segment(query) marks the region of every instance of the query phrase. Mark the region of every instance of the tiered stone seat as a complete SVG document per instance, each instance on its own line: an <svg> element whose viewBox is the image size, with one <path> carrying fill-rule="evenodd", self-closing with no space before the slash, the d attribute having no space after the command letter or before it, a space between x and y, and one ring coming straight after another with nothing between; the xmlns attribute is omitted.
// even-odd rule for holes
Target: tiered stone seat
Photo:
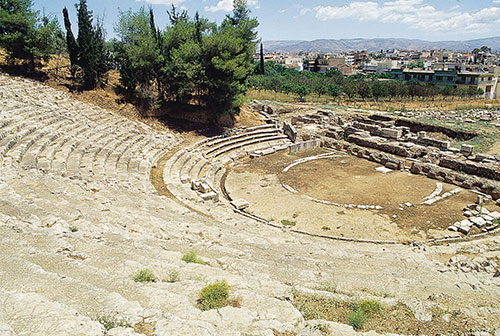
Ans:
<svg viewBox="0 0 500 336"><path fill-rule="evenodd" d="M167 187L174 195L180 201L203 212L213 212L213 202L206 203L202 202L206 198L212 199L210 195L192 190L193 182L209 184L211 190L218 195L217 200L229 211L233 211L227 200L223 198L223 191L221 187L221 180L226 171L225 166L243 157L256 150L285 144L288 140L286 136L280 134L280 130L274 125L262 125L254 127L241 129L239 133L229 136L220 136L203 139L188 147L177 152L169 159L165 165L163 177Z"/></svg>
<svg viewBox="0 0 500 336"><path fill-rule="evenodd" d="M464 286L457 290L456 283L469 284L462 274L436 271L442 266L428 256L426 250L407 245L381 246L332 241L294 234L233 215L224 208L212 206L211 218L192 211L172 199L155 194L149 181L149 170L163 154L176 144L177 139L167 132L157 132L144 125L107 114L100 119L101 110L86 104L70 101L64 94L38 84L0 74L0 96L9 106L39 103L61 107L50 111L67 121L61 124L53 124L44 129L48 133L26 132L31 127L23 123L23 115L15 116L1 106L0 130L13 125L18 137L9 136L6 145L15 139L6 156L0 155L0 319L0 333L7 335L140 335L131 328L105 330L98 318L123 319L137 330L151 330L150 334L175 336L186 335L239 335L311 334L300 313L289 302L293 288L314 288L330 275L342 275L338 282L341 290L362 289L396 295L401 299L424 300L433 293L447 293L461 306L470 307L469 298L486 300L499 290L497 285L482 281L480 287ZM200 291L205 285L226 279L231 289L231 296L240 306L202 312L196 305ZM179 173L190 155L201 155L191 148L174 154L165 167L166 182L182 186ZM225 163L232 161L231 155L222 155L206 164L196 162L189 171L190 175L221 177ZM135 272L149 267L159 279L155 282L139 283L132 280ZM181 261L182 254L194 249L206 263L202 265ZM104 171L82 180L88 168L104 164ZM431 247L432 253L450 253L451 245L442 249ZM179 272L179 281L163 281L173 272ZM14 158L21 154L25 146L27 150L18 163ZM121 183L112 181L116 169ZM467 275L477 284L476 274ZM131 131L138 125L141 133Z"/></svg>

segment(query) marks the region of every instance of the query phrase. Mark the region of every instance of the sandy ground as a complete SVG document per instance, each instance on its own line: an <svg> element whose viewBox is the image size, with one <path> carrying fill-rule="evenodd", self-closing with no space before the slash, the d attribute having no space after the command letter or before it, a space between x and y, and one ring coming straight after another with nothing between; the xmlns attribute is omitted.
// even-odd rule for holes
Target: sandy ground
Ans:
<svg viewBox="0 0 500 336"><path fill-rule="evenodd" d="M226 180L226 189L233 199L242 198L250 202L249 212L279 224L283 219L295 223L294 228L316 233L353 238L410 241L441 237L451 234L446 227L463 218L463 209L467 204L476 202L476 195L466 190L432 206L423 205L424 197L432 193L436 187L436 181L404 172L396 171L385 174L374 170L381 165L355 157L323 159L307 162L293 167L286 173L282 172L283 168L301 157L311 156L326 151L321 150L293 156L283 152L245 162L231 171ZM317 203L303 197L305 195L318 199L343 204L372 205L381 205L385 210L370 210L350 209ZM283 188L282 184L291 185L299 193L293 194ZM454 189L454 185L444 184L444 192ZM493 210L499 209L491 204L487 206ZM403 204L412 203L410 207Z"/></svg>

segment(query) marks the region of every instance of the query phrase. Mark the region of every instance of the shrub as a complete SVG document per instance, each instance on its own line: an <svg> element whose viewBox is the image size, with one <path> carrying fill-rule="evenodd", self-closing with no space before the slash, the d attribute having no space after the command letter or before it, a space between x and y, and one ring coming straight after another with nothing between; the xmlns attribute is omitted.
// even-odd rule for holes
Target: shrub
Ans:
<svg viewBox="0 0 500 336"><path fill-rule="evenodd" d="M295 226L296 224L296 222L295 221L291 221L284 219L280 221L282 222L281 223L286 226Z"/></svg>
<svg viewBox="0 0 500 336"><path fill-rule="evenodd" d="M197 256L195 251L190 251L183 256L181 260L187 262L185 263L190 263L205 264L205 262L199 258Z"/></svg>
<svg viewBox="0 0 500 336"><path fill-rule="evenodd" d="M349 325L351 325L355 330L361 329L367 318L367 317L363 311L353 311L355 312L350 312L347 316L347 320Z"/></svg>
<svg viewBox="0 0 500 336"><path fill-rule="evenodd" d="M143 283L148 282L152 282L156 281L156 278L152 270L148 269L142 269L134 275L134 281Z"/></svg>
<svg viewBox="0 0 500 336"><path fill-rule="evenodd" d="M360 300L357 306L357 311L360 311L367 315L368 317L381 311L381 306L379 302L375 300Z"/></svg>
<svg viewBox="0 0 500 336"><path fill-rule="evenodd" d="M96 320L104 327L105 331L108 331L114 328L121 327L126 328L130 328L131 326L129 322L124 319L120 319L115 315L117 314L108 313L106 314L102 314L97 317Z"/></svg>
<svg viewBox="0 0 500 336"><path fill-rule="evenodd" d="M202 289L198 302L198 307L202 310L207 311L205 310L217 309L222 308L228 304L229 287L225 280L208 285Z"/></svg>
<svg viewBox="0 0 500 336"><path fill-rule="evenodd" d="M324 226L323 225L322 230L326 231L330 230L330 227L326 226Z"/></svg>
<svg viewBox="0 0 500 336"><path fill-rule="evenodd" d="M177 270L173 270L169 272L166 279L163 281L167 282L172 283L176 282L180 280L179 276L179 272Z"/></svg>

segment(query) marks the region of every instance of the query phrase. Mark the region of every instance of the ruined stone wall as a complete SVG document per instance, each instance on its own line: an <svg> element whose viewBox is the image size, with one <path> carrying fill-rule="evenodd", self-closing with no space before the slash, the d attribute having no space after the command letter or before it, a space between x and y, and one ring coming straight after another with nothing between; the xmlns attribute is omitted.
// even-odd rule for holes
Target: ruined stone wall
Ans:
<svg viewBox="0 0 500 336"><path fill-rule="evenodd" d="M442 126L426 124L421 122L411 120L401 119L395 119L395 126L402 126L409 127L412 133L417 133L421 131L424 131L438 133L442 133L456 140L469 140L477 136L475 132L464 130L455 130Z"/></svg>
<svg viewBox="0 0 500 336"><path fill-rule="evenodd" d="M293 126L289 123L286 120L283 124L283 131L285 135L287 135L292 142L295 142L297 138L297 132Z"/></svg>
<svg viewBox="0 0 500 336"><path fill-rule="evenodd" d="M319 139L315 139L307 141L291 144L289 147L289 151L295 153L309 150L321 147L322 141Z"/></svg>
<svg viewBox="0 0 500 336"><path fill-rule="evenodd" d="M445 141L439 140L424 136L420 136L417 138L412 140L416 143L421 144L425 146L430 146L435 147L442 150L448 150L450 146L450 142L449 141Z"/></svg>
<svg viewBox="0 0 500 336"><path fill-rule="evenodd" d="M405 160L386 153L380 151L359 146L345 141L332 139L330 138L325 138L324 141L325 145L340 150L345 151L349 153L358 157L382 164L388 168L397 170L403 168Z"/></svg>
<svg viewBox="0 0 500 336"><path fill-rule="evenodd" d="M384 143L376 141L374 138L368 138L350 134L347 139L348 141L364 147L372 148L392 154L404 157L412 157L413 155L410 150L395 143Z"/></svg>
<svg viewBox="0 0 500 336"><path fill-rule="evenodd" d="M493 181L483 177L471 176L453 170L429 163L413 162L410 171L414 174L419 174L448 183L453 184L468 189L473 189L489 195L495 200L500 198L500 183L496 181Z"/></svg>
<svg viewBox="0 0 500 336"><path fill-rule="evenodd" d="M456 171L463 172L472 175L483 177L494 180L500 181L500 172L496 169L484 166L481 166L471 162L465 162L459 161L449 158L440 158L439 165L443 167L452 169Z"/></svg>

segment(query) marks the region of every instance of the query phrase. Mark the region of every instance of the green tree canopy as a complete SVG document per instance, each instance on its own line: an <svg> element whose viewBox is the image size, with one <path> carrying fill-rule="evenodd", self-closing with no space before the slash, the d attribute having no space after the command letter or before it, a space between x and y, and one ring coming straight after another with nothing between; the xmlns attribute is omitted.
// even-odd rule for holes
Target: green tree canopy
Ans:
<svg viewBox="0 0 500 336"><path fill-rule="evenodd" d="M57 20L46 17L40 17L38 12L33 10L33 2L30 0L0 0L0 47L4 47L7 52L9 62L16 60L27 61L31 71L40 66L42 61L48 61L51 54L61 50L61 32Z"/></svg>

